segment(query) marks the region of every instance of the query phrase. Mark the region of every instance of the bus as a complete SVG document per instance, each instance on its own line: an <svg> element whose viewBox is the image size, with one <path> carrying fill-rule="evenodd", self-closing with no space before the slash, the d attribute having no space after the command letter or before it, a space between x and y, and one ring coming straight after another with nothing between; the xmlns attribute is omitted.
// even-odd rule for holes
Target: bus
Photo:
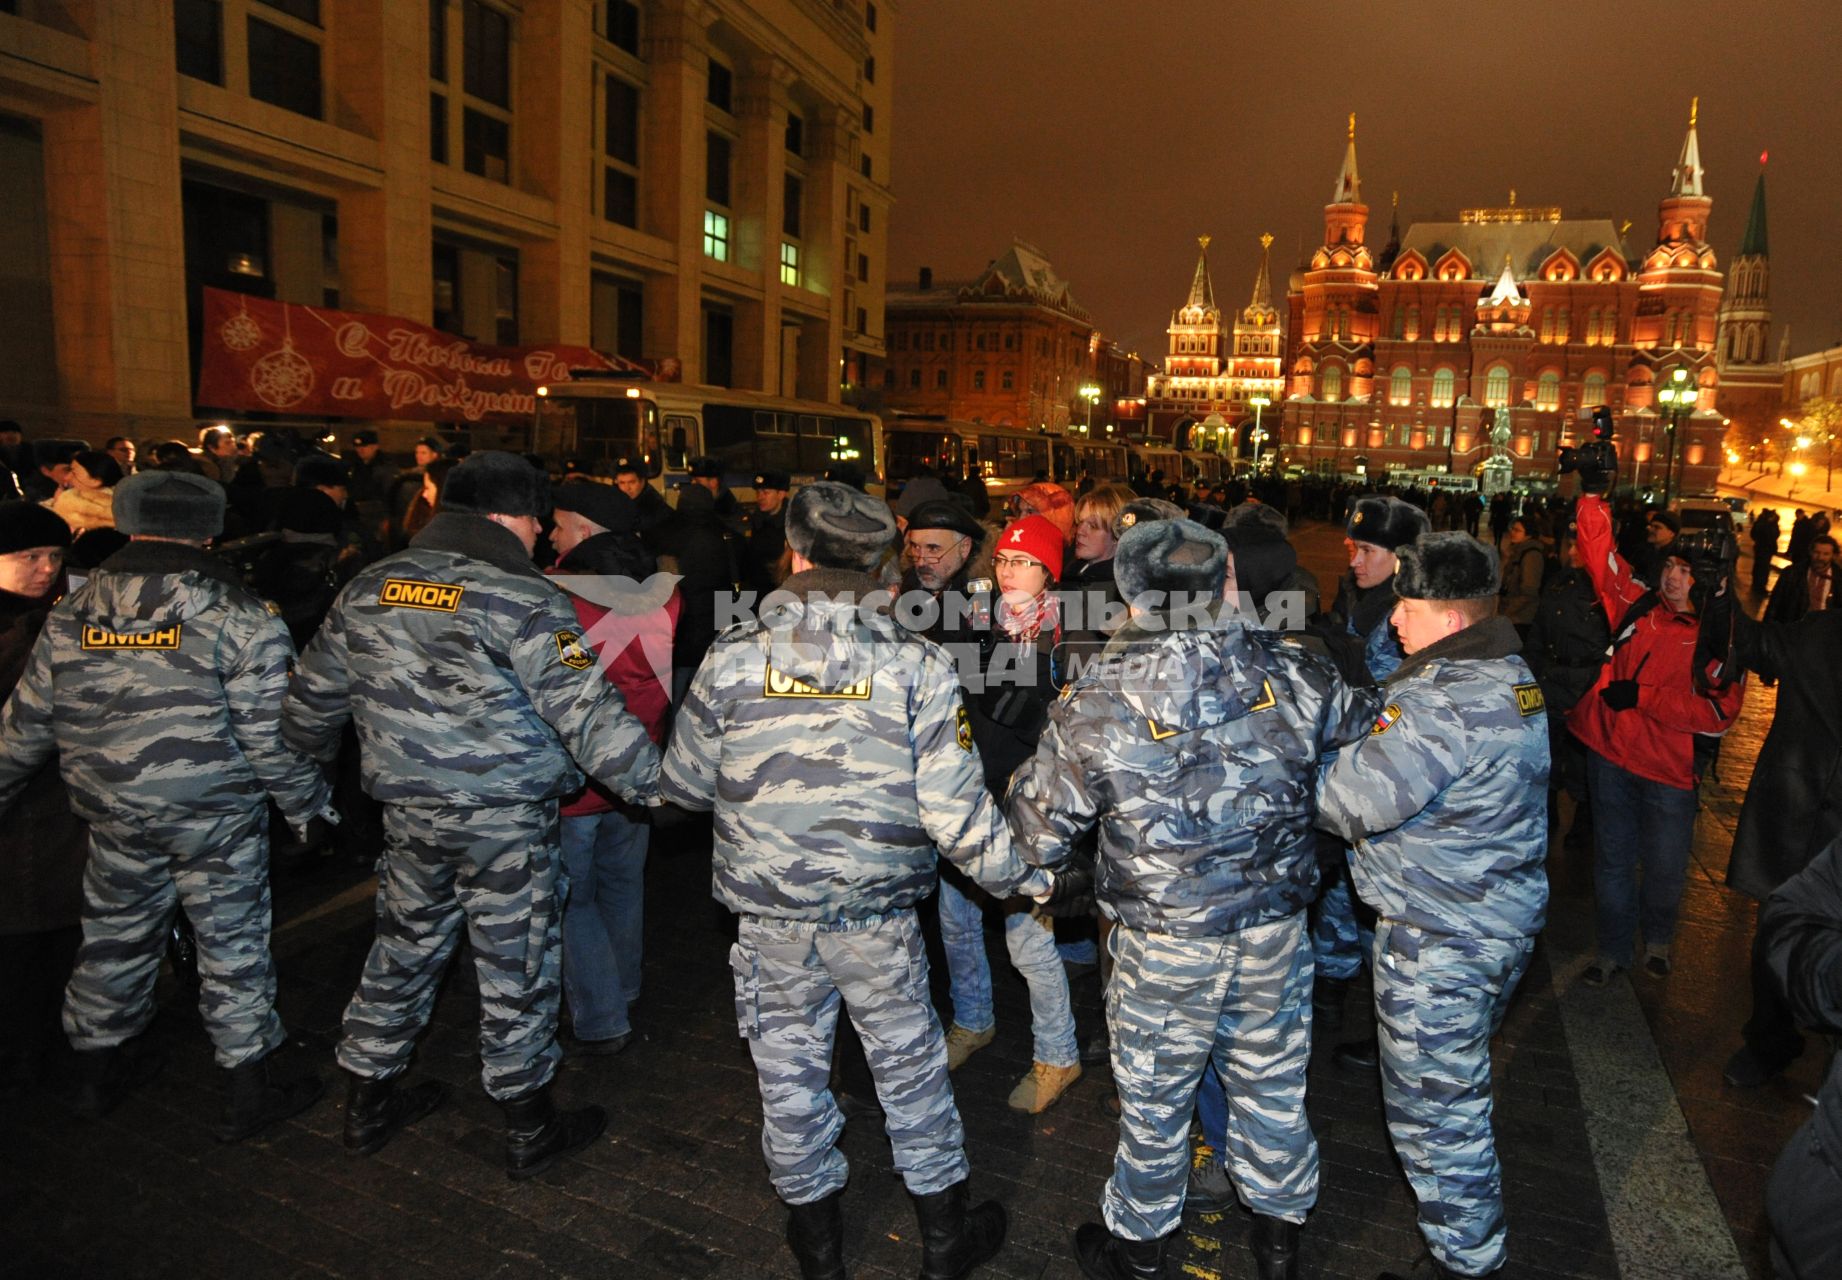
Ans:
<svg viewBox="0 0 1842 1280"><path fill-rule="evenodd" d="M1057 479L1055 455L1064 449L1060 438L1022 428L953 420L933 415L897 414L883 424L883 447L888 487L893 493L925 469L937 476L949 490L955 489L970 476L980 476L995 506L1043 476Z"/></svg>
<svg viewBox="0 0 1842 1280"><path fill-rule="evenodd" d="M704 453L722 462L724 483L745 500L752 492L755 473L767 468L788 471L795 487L821 478L829 468L852 465L862 472L870 491L881 494L880 417L850 406L777 397L751 391L690 384L657 383L624 376L576 375L571 381L539 386L528 449L542 455L576 458L592 475L611 476L614 462L623 457L640 460L651 484L669 493L688 479L690 459Z"/></svg>

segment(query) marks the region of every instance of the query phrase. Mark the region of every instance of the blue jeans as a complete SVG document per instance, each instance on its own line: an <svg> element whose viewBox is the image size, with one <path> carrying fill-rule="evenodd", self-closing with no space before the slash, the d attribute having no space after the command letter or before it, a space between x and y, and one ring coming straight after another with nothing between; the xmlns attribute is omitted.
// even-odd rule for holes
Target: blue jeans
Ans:
<svg viewBox="0 0 1842 1280"><path fill-rule="evenodd" d="M1060 1068L1075 1065L1079 1056L1066 972L1054 941L1051 920L1027 910L1012 910L1005 915L1005 937L1012 964L1026 980L1030 997L1035 1060ZM968 1030L982 1032L995 1026L991 976L985 948L981 907L944 876L940 878L938 899L942 940L947 958L954 1023Z"/></svg>
<svg viewBox="0 0 1842 1280"><path fill-rule="evenodd" d="M1634 960L1634 934L1640 929L1647 945L1667 945L1672 940L1690 852L1697 801L1696 790L1674 787L1639 777L1589 750L1586 775L1594 817L1595 854L1594 877L1597 917L1597 945L1600 958L1629 968Z"/></svg>
<svg viewBox="0 0 1842 1280"><path fill-rule="evenodd" d="M576 1036L585 1040L609 1039L629 1032L628 1006L638 999L641 986L643 899L643 878L650 828L614 812L562 818L563 863L569 887L562 927L564 988Z"/></svg>

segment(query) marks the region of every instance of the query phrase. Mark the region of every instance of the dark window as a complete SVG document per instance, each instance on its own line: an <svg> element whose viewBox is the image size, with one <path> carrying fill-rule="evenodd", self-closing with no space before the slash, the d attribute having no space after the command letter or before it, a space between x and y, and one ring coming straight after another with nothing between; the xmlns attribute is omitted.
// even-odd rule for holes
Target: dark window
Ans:
<svg viewBox="0 0 1842 1280"><path fill-rule="evenodd" d="M730 202L731 143L725 136L710 132L707 136L706 163L706 195L708 200L726 207Z"/></svg>
<svg viewBox="0 0 1842 1280"><path fill-rule="evenodd" d="M432 79L445 83L447 79L447 12L449 0L430 0L429 17L430 75Z"/></svg>
<svg viewBox="0 0 1842 1280"><path fill-rule="evenodd" d="M973 389L983 391L986 387L986 371L982 369L973 371Z"/></svg>
<svg viewBox="0 0 1842 1280"><path fill-rule="evenodd" d="M616 353L630 359L640 359L642 350L643 292L639 285L622 284L618 289L616 302L617 314L617 336Z"/></svg>
<svg viewBox="0 0 1842 1280"><path fill-rule="evenodd" d="M874 133L874 109L869 103L863 105L862 118L862 126L865 133Z"/></svg>
<svg viewBox="0 0 1842 1280"><path fill-rule="evenodd" d="M219 0L175 0L175 28L177 67L180 74L221 85L223 81L222 58L222 12Z"/></svg>
<svg viewBox="0 0 1842 1280"><path fill-rule="evenodd" d="M785 181L785 186L783 194L783 234L798 238L801 234L803 199L803 185L800 178L792 174L787 174Z"/></svg>
<svg viewBox="0 0 1842 1280"><path fill-rule="evenodd" d="M604 216L607 220L630 227L637 227L637 180L635 176L609 166L604 169Z"/></svg>
<svg viewBox="0 0 1842 1280"><path fill-rule="evenodd" d="M857 258L857 276L860 281L867 282L869 278L869 260L867 255L859 254ZM946 344L950 350L951 335L947 335Z"/></svg>
<svg viewBox="0 0 1842 1280"><path fill-rule="evenodd" d="M916 390L920 389L921 383L921 370L918 368L912 368L909 372L909 383L910 389Z"/></svg>
<svg viewBox="0 0 1842 1280"><path fill-rule="evenodd" d="M495 312L495 341L500 345L516 345L518 341L517 302L518 267L515 260L501 258L495 260L496 275Z"/></svg>
<svg viewBox="0 0 1842 1280"><path fill-rule="evenodd" d="M867 3L865 7L865 24L867 29L873 32L877 29L877 11L874 3Z"/></svg>
<svg viewBox="0 0 1842 1280"><path fill-rule="evenodd" d="M433 290L432 306L434 327L443 331L456 334L461 334L461 301L459 251L454 246L439 244L433 246L432 272Z"/></svg>
<svg viewBox="0 0 1842 1280"><path fill-rule="evenodd" d="M733 317L729 312L712 308L705 311L705 361L705 380L712 385L729 386L733 381Z"/></svg>
<svg viewBox="0 0 1842 1280"><path fill-rule="evenodd" d="M789 152L796 155L803 155L803 119L796 114L789 113L785 133L785 149Z"/></svg>
<svg viewBox="0 0 1842 1280"><path fill-rule="evenodd" d="M247 21L249 78L253 98L314 118L319 118L321 111L320 45L251 16Z"/></svg>
<svg viewBox="0 0 1842 1280"><path fill-rule="evenodd" d="M866 309L861 307L856 309L856 332L861 333L867 333L867 313Z"/></svg>
<svg viewBox="0 0 1842 1280"><path fill-rule="evenodd" d="M867 233L871 228L871 212L867 205L860 204L858 212L858 218L860 230Z"/></svg>
<svg viewBox="0 0 1842 1280"><path fill-rule="evenodd" d="M259 0L264 6L315 26L320 25L320 13L319 0Z"/></svg>
<svg viewBox="0 0 1842 1280"><path fill-rule="evenodd" d="M603 35L618 47L636 56L640 53L639 42L640 16L638 5L628 0L608 0L603 9Z"/></svg>
<svg viewBox="0 0 1842 1280"><path fill-rule="evenodd" d="M948 374L946 369L937 369L935 375L935 385L936 389L945 390L948 385Z"/></svg>
<svg viewBox="0 0 1842 1280"><path fill-rule="evenodd" d="M860 157L860 168L862 175L866 178L873 178L872 157L866 154Z"/></svg>
<svg viewBox="0 0 1842 1280"><path fill-rule="evenodd" d="M463 157L465 169L469 172L495 181L504 182L508 180L509 126L503 121L468 107L463 112Z"/></svg>
<svg viewBox="0 0 1842 1280"><path fill-rule="evenodd" d="M607 155L629 164L638 165L637 139L639 128L639 89L626 81L611 75L606 77L605 130L604 147Z"/></svg>
<svg viewBox="0 0 1842 1280"><path fill-rule="evenodd" d="M863 76L867 82L874 83L876 73L875 56L870 56L865 59Z"/></svg>
<svg viewBox="0 0 1842 1280"><path fill-rule="evenodd" d="M477 0L463 0L463 85L468 94L503 108L509 108L511 21L507 16Z"/></svg>
<svg viewBox="0 0 1842 1280"><path fill-rule="evenodd" d="M448 106L446 97L438 93L430 93L430 157L436 163L445 164L449 162L448 121Z"/></svg>
<svg viewBox="0 0 1842 1280"><path fill-rule="evenodd" d="M708 103L725 111L732 110L733 86L733 77L729 68L712 59L709 64L706 99Z"/></svg>

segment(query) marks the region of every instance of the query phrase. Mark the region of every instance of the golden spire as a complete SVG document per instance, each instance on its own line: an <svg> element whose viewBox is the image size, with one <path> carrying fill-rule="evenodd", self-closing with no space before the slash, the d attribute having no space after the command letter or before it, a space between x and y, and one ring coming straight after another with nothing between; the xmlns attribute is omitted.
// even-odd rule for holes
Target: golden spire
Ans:
<svg viewBox="0 0 1842 1280"><path fill-rule="evenodd" d="M1268 250L1274 238L1270 233L1263 233L1259 239L1262 245L1263 251Z"/></svg>
<svg viewBox="0 0 1842 1280"><path fill-rule="evenodd" d="M1511 207L1517 206L1517 193L1515 188L1511 187L1509 190L1508 202Z"/></svg>
<svg viewBox="0 0 1842 1280"><path fill-rule="evenodd" d="M1392 208L1398 209L1399 197L1398 189L1392 192L1391 205Z"/></svg>
<svg viewBox="0 0 1842 1280"><path fill-rule="evenodd" d="M1198 242L1200 247L1205 250L1209 246L1212 236L1205 234L1198 237Z"/></svg>
<svg viewBox="0 0 1842 1280"><path fill-rule="evenodd" d="M1691 101L1691 113L1690 124L1691 128L1696 127L1698 111L1698 96L1694 96Z"/></svg>
<svg viewBox="0 0 1842 1280"><path fill-rule="evenodd" d="M1348 133L1349 140L1353 141L1355 139L1356 121L1356 113L1352 112L1349 114Z"/></svg>

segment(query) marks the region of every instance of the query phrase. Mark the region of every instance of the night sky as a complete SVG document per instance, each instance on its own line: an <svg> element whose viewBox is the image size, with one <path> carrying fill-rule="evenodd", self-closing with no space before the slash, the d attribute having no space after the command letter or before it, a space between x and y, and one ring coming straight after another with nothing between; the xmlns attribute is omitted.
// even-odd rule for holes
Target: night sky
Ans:
<svg viewBox="0 0 1842 1280"><path fill-rule="evenodd" d="M1566 0L1309 4L1231 0L907 0L898 11L890 287L911 286L921 265L942 281L972 278L1016 236L1043 250L1104 333L1161 363L1169 315L1186 297L1200 234L1207 233L1218 304L1237 311L1249 298L1263 230L1272 232L1275 303L1300 257L1322 242L1322 213L1343 155L1348 112L1357 112L1357 145L1372 246L1386 244L1390 192L1399 189L1402 229L1417 218L1455 218L1460 207L1504 205L1513 186L1519 203L1631 220L1627 251L1647 251L1696 94L1706 189L1714 202L1709 237L1724 269L1743 233L1761 150L1768 149L1773 355L1788 320L1793 355L1842 342L1842 10L1831 0L1692 5Z"/></svg>

